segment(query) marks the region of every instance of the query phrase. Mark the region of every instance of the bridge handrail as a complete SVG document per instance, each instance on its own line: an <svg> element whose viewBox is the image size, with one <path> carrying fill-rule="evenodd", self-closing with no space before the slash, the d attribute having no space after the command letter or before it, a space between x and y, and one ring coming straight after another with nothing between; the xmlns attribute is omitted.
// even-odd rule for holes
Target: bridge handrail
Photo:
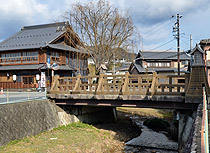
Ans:
<svg viewBox="0 0 210 153"><path fill-rule="evenodd" d="M112 94L110 95L117 94L128 95L145 94L149 95L160 94L172 94L174 95L177 91L177 94L181 94L185 92L185 88L188 82L180 81L185 79L187 77L184 75L159 75L156 73L150 74L134 75L130 75L127 71L125 75L107 75L103 74L97 75L82 76L79 74L75 77L63 77L55 76L53 84L50 93L63 93L70 94L74 93L87 94Z"/></svg>
<svg viewBox="0 0 210 153"><path fill-rule="evenodd" d="M207 105L206 90L204 86L203 88L203 110L202 119L201 134L201 153L209 153L209 146L208 131L209 133L208 128L208 112Z"/></svg>

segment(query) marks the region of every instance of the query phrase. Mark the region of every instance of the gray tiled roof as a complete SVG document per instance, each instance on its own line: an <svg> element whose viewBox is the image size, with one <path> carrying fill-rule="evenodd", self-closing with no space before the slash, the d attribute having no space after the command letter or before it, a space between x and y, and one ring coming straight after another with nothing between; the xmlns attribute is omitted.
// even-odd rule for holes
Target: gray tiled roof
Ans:
<svg viewBox="0 0 210 153"><path fill-rule="evenodd" d="M142 53L143 57L141 57L142 59L147 60L177 60L177 52L173 51L161 51L163 52L157 51L158 52L152 51L143 51ZM190 56L188 56L185 52L181 51L183 52L180 52L180 60L189 60L191 59Z"/></svg>
<svg viewBox="0 0 210 153"><path fill-rule="evenodd" d="M196 45L193 49L190 54L193 55L196 50L197 50L203 54L205 53L200 47L197 43Z"/></svg>
<svg viewBox="0 0 210 153"><path fill-rule="evenodd" d="M202 43L210 43L210 39L203 39L199 42Z"/></svg>
<svg viewBox="0 0 210 153"><path fill-rule="evenodd" d="M4 71L11 70L34 70L43 69L47 69L42 65L44 64L34 64L32 65L12 65L4 66L0 66L0 70L6 70Z"/></svg>
<svg viewBox="0 0 210 153"><path fill-rule="evenodd" d="M63 50L70 51L79 52L86 53L88 52L85 52L84 48L83 50L81 49L76 49L67 45L61 44L48 44L50 45L46 45L49 47L55 49Z"/></svg>
<svg viewBox="0 0 210 153"><path fill-rule="evenodd" d="M16 50L23 49L30 49L44 47L46 46L58 37L62 35L65 31L65 28L66 22L60 22L58 23L47 24L32 26L26 26L24 27L18 32L14 35L7 39L1 42L0 43L0 51Z"/></svg>
<svg viewBox="0 0 210 153"><path fill-rule="evenodd" d="M177 68L171 67L163 67L151 68L147 68L147 71L141 64L133 62L133 67L131 71L133 71L134 68L136 68L139 73L146 73L146 70L148 73L157 72L176 72L179 70ZM183 72L187 72L184 70L188 68L186 67L184 67L180 69L182 73Z"/></svg>
<svg viewBox="0 0 210 153"><path fill-rule="evenodd" d="M59 69L57 70L76 70L76 69L71 67L67 65L63 65L59 66Z"/></svg>

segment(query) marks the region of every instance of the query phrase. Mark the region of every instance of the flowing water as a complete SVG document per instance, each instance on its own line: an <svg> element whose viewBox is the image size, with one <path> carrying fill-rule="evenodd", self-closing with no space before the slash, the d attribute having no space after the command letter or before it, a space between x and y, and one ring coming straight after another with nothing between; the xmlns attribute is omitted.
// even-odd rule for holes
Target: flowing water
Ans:
<svg viewBox="0 0 210 153"><path fill-rule="evenodd" d="M150 153L178 153L178 143L174 141L171 140L167 137L165 132L156 132L143 125L143 121L138 117L137 116L134 116L130 117L135 124L141 128L142 133L137 137L127 142L125 148L124 152L127 153Z"/></svg>

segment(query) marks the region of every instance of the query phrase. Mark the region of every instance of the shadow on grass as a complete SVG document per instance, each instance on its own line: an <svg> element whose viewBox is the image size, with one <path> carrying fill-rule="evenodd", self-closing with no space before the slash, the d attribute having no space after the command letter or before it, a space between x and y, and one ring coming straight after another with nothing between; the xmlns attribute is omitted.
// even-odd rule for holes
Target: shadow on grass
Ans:
<svg viewBox="0 0 210 153"><path fill-rule="evenodd" d="M118 110L117 113L117 119L115 123L94 124L93 126L94 126L99 129L109 130L114 132L117 134L113 138L122 142L126 142L140 135L141 134L141 130L136 124L135 125L129 117L133 115L131 113L123 112Z"/></svg>

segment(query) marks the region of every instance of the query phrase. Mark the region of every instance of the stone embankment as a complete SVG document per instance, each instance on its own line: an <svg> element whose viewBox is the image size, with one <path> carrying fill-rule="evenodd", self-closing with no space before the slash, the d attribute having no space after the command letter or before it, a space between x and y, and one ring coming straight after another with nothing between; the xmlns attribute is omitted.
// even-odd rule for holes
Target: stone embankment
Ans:
<svg viewBox="0 0 210 153"><path fill-rule="evenodd" d="M6 104L0 105L0 146L2 146L8 143L13 140L20 139L24 137L35 135L36 135L44 131L48 131L60 125L65 125L78 120L76 116L67 114L60 108L53 103L47 100L43 100L39 101L35 101L20 103L10 104Z"/></svg>

